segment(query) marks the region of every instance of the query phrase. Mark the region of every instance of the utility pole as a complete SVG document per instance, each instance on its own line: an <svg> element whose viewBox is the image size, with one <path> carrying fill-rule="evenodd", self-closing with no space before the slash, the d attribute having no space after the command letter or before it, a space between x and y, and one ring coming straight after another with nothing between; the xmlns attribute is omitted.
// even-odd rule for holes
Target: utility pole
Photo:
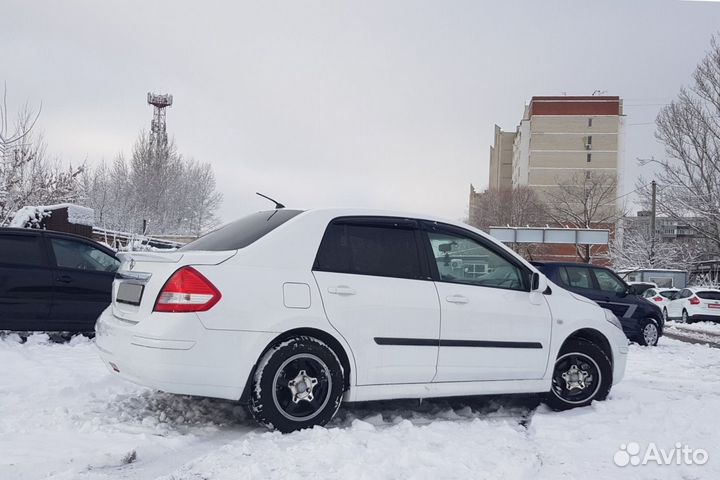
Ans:
<svg viewBox="0 0 720 480"><path fill-rule="evenodd" d="M651 208L650 229L651 241L650 256L651 266L654 266L654 261L656 238L656 195L657 185L654 179L651 183Z"/></svg>

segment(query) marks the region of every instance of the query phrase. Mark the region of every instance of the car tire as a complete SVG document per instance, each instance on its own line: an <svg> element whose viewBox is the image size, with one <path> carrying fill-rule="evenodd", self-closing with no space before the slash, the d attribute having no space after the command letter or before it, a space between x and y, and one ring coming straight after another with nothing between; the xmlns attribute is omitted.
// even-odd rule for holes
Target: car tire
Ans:
<svg viewBox="0 0 720 480"><path fill-rule="evenodd" d="M308 336L296 336L277 343L267 350L259 361L254 374L249 405L251 414L257 422L269 428L286 433L318 425L323 426L332 419L339 408L344 390L344 372L340 361L334 351L322 341Z"/></svg>
<svg viewBox="0 0 720 480"><path fill-rule="evenodd" d="M640 334L638 338L638 344L645 346L656 346L658 342L660 335L660 331L658 325L656 321L652 319L647 319L642 322Z"/></svg>
<svg viewBox="0 0 720 480"><path fill-rule="evenodd" d="M685 323L689 324L694 322L692 320L689 316L687 312L687 310L683 309L682 314L681 323Z"/></svg>
<svg viewBox="0 0 720 480"><path fill-rule="evenodd" d="M612 385L612 363L603 350L592 342L582 339L572 339L567 342L558 355L553 370L551 390L545 396L545 403L553 410L560 411L589 405L593 400L604 400L607 396Z"/></svg>

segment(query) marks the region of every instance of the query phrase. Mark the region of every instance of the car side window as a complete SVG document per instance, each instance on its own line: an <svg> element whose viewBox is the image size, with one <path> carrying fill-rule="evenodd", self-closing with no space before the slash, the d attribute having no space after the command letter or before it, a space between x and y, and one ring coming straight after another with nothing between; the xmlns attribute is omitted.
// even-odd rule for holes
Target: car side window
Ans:
<svg viewBox="0 0 720 480"><path fill-rule="evenodd" d="M654 296L655 296L656 292L652 289L649 289L645 291L642 296L645 298L650 298Z"/></svg>
<svg viewBox="0 0 720 480"><path fill-rule="evenodd" d="M680 298L689 298L691 295L692 297L692 292L690 290L686 289L684 289L679 297Z"/></svg>
<svg viewBox="0 0 720 480"><path fill-rule="evenodd" d="M567 286L578 288L590 289L594 288L590 275L590 269L586 267L567 266L563 268L566 270L568 282Z"/></svg>
<svg viewBox="0 0 720 480"><path fill-rule="evenodd" d="M428 231L427 234L441 281L518 290L526 290L524 280L524 273L518 266L491 250L477 240L454 233L438 231Z"/></svg>
<svg viewBox="0 0 720 480"><path fill-rule="evenodd" d="M56 261L57 267L69 268L81 270L105 272L115 272L119 266L119 261L113 257L98 249L86 243L72 240L55 238L50 238L50 240Z"/></svg>
<svg viewBox="0 0 720 480"><path fill-rule="evenodd" d="M604 269L593 269L593 272L598 283L600 290L607 292L620 293L624 293L627 289L624 283L620 281L617 277L610 272Z"/></svg>
<svg viewBox="0 0 720 480"><path fill-rule="evenodd" d="M45 265L41 244L41 238L37 235L2 235L0 238L0 264L19 266L40 266Z"/></svg>
<svg viewBox="0 0 720 480"><path fill-rule="evenodd" d="M320 271L412 279L423 279L415 229L402 227L366 225L342 224L331 223L327 228L316 258L314 269Z"/></svg>
<svg viewBox="0 0 720 480"><path fill-rule="evenodd" d="M568 274L565 268L559 266L558 271L560 278L560 282L564 285L570 285L570 281L568 277Z"/></svg>

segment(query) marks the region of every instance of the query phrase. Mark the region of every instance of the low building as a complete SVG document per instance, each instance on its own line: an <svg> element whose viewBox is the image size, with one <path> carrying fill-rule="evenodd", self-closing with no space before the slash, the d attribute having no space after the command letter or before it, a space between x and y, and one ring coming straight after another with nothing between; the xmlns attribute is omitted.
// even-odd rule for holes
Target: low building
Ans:
<svg viewBox="0 0 720 480"><path fill-rule="evenodd" d="M177 248L195 239L194 237L180 236L166 236L154 237L94 227L94 212L92 208L71 204L58 204L45 206L25 206L15 213L9 226L19 228L33 228L50 230L74 234L86 237L105 244L116 250L157 249L172 249Z"/></svg>

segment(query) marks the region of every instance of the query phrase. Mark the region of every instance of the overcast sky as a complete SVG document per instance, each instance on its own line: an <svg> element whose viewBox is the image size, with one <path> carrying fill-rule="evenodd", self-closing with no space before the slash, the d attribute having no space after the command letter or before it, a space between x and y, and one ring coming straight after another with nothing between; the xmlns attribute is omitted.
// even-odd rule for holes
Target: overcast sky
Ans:
<svg viewBox="0 0 720 480"><path fill-rule="evenodd" d="M45 132L49 151L72 163L110 161L120 152L128 153L140 129L149 129L152 110L145 102L147 91L173 93L175 101L167 116L168 130L183 154L212 164L225 200L219 214L226 221L269 206L253 192L261 191L293 207L362 206L419 211L457 219L466 215L469 184L486 187L489 151L495 122L505 129L515 128L531 95L587 95L598 89L623 97L627 116L627 159L631 166L624 185L628 191L641 171L633 159L664 154L653 138L653 121L661 105L672 100L706 50L712 35L720 29L720 3L669 1L568 2L542 1L291 1L281 2L17 1L3 0L0 15L0 80L6 81L11 108L27 101L44 106L39 127Z"/></svg>

